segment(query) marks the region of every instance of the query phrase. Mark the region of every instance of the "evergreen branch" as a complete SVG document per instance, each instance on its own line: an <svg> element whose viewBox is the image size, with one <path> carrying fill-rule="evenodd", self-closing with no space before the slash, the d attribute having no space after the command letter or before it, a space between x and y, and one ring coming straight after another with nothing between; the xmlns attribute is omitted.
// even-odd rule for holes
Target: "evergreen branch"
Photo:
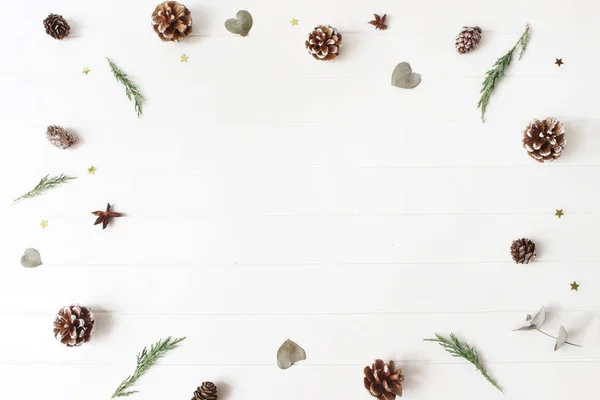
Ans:
<svg viewBox="0 0 600 400"><path fill-rule="evenodd" d="M425 341L436 342L440 344L445 350L455 357L463 358L475 366L476 369L496 388L500 391L503 392L499 385L489 376L479 358L477 350L467 344L460 341L454 334L450 334L450 340L436 333L436 339L424 339Z"/></svg>
<svg viewBox="0 0 600 400"><path fill-rule="evenodd" d="M481 91L481 97L477 105L477 107L481 109L481 118L484 123L485 121L484 116L491 96L497 85L502 79L511 63L514 53L519 46L520 48L519 60L521 59L527 47L529 40L529 32L530 28L528 24L524 32L512 49L511 49L503 56L498 59L491 69L486 72L486 74Z"/></svg>
<svg viewBox="0 0 600 400"><path fill-rule="evenodd" d="M177 344L184 340L186 337L174 339L170 336L165 339L162 339L150 346L149 350L145 347L137 356L137 364L134 373L123 380L111 397L111 399L119 397L127 397L138 392L137 390L127 391L131 386L135 384L137 380L153 366L165 353L177 347Z"/></svg>
<svg viewBox="0 0 600 400"><path fill-rule="evenodd" d="M114 64L110 58L106 57L112 71L117 81L124 85L126 89L126 94L129 100L133 100L135 104L135 109L139 119L142 114L142 104L145 100L138 87L132 82L130 80L125 73L124 73Z"/></svg>
<svg viewBox="0 0 600 400"><path fill-rule="evenodd" d="M60 175L49 178L48 179L49 175L47 175L43 178L40 181L34 189L23 195L14 200L12 204L14 204L24 199L31 198L39 195L46 191L69 181L78 178L62 174Z"/></svg>

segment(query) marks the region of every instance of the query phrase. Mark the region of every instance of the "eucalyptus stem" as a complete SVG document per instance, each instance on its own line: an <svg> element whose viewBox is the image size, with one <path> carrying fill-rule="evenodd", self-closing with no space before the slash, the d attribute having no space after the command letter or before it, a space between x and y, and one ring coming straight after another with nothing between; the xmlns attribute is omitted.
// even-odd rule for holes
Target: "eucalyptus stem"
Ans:
<svg viewBox="0 0 600 400"><path fill-rule="evenodd" d="M558 340L557 337L555 337L537 328L535 328L535 330L547 336L556 340ZM577 347L583 347L580 345L576 344L566 341L565 340L565 344L568 344Z"/></svg>

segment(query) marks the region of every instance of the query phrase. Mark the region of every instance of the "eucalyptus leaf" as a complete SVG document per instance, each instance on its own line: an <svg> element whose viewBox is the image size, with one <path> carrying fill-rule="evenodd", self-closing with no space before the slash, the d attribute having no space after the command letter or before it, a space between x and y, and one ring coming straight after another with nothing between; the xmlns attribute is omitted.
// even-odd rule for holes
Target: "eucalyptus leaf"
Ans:
<svg viewBox="0 0 600 400"><path fill-rule="evenodd" d="M392 85L397 87L406 89L410 89L414 88L420 84L421 80L421 75L413 72L410 64L406 62L402 62L396 66L392 74L391 83Z"/></svg>
<svg viewBox="0 0 600 400"><path fill-rule="evenodd" d="M226 28L229 32L243 36L247 36L253 24L253 20L251 14L245 10L241 10L236 13L236 18L231 18L226 20L225 25Z"/></svg>
<svg viewBox="0 0 600 400"><path fill-rule="evenodd" d="M277 364L280 369L287 369L297 362L306 359L306 354L304 350L297 344L291 340L288 339L281 345L277 352Z"/></svg>
<svg viewBox="0 0 600 400"><path fill-rule="evenodd" d="M536 328L541 328L545 321L546 317L546 311L544 306L542 306L540 310L538 312L533 318L530 322L530 324L534 326Z"/></svg>
<svg viewBox="0 0 600 400"><path fill-rule="evenodd" d="M27 248L22 256L20 261L22 266L28 268L33 268L42 265L41 256L38 250L31 248Z"/></svg>
<svg viewBox="0 0 600 400"><path fill-rule="evenodd" d="M517 329L512 330L514 331L525 331L532 330L536 329L536 327L532 325L527 325L529 326L524 326Z"/></svg>
<svg viewBox="0 0 600 400"><path fill-rule="evenodd" d="M555 345L554 350L555 351L561 348L567 341L568 334L567 333L566 329L561 325L558 333L557 340Z"/></svg>

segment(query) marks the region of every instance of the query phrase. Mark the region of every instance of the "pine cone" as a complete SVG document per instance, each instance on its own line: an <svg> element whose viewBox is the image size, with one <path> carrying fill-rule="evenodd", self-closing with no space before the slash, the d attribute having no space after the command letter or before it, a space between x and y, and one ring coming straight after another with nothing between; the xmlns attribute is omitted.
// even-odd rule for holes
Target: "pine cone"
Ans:
<svg viewBox="0 0 600 400"><path fill-rule="evenodd" d="M547 118L542 121L535 119L526 127L523 133L523 145L527 150L529 155L537 161L541 163L546 162L550 162L560 157L563 150L566 144L565 131L562 123L553 118Z"/></svg>
<svg viewBox="0 0 600 400"><path fill-rule="evenodd" d="M464 26L459 34L456 39L456 48L458 53L462 54L467 53L475 49L480 43L482 30L479 26L472 27L468 27Z"/></svg>
<svg viewBox="0 0 600 400"><path fill-rule="evenodd" d="M365 377L364 380L364 385L371 395L378 398L378 400L394 400L396 396L402 397L402 385L404 378L401 368L397 369L396 370L394 361L390 361L386 364L380 359L376 359L372 366L373 367L366 366L364 370Z"/></svg>
<svg viewBox="0 0 600 400"><path fill-rule="evenodd" d="M66 149L73 145L78 143L79 139L60 126L55 125L47 126L46 136L49 141L56 147L62 149Z"/></svg>
<svg viewBox="0 0 600 400"><path fill-rule="evenodd" d="M49 35L55 39L60 40L68 36L70 31L70 27L68 23L61 15L55 14L50 14L43 22L46 32Z"/></svg>
<svg viewBox="0 0 600 400"><path fill-rule="evenodd" d="M180 3L175 1L167 1L158 5L155 9L152 15L152 24L155 31L162 40L168 42L177 42L181 41L192 32L192 20L190 10Z"/></svg>
<svg viewBox="0 0 600 400"><path fill-rule="evenodd" d="M342 39L342 35L338 33L335 28L328 26L321 25L314 28L314 29L309 35L308 41L306 39L305 45L311 55L317 60L329 61L335 59L339 54L339 50L341 46Z"/></svg>
<svg viewBox="0 0 600 400"><path fill-rule="evenodd" d="M203 382L201 387L200 387L194 392L194 396L191 400L217 400L217 389L214 383L210 382Z"/></svg>
<svg viewBox="0 0 600 400"><path fill-rule="evenodd" d="M94 326L95 322L93 314L89 308L77 305L73 305L62 308L58 313L54 322L54 334L57 340L70 347L78 346L89 341L94 330Z"/></svg>
<svg viewBox="0 0 600 400"><path fill-rule="evenodd" d="M530 240L525 238L521 238L513 241L511 247L511 255L514 261L518 264L527 264L533 261L536 255L535 252L535 243Z"/></svg>

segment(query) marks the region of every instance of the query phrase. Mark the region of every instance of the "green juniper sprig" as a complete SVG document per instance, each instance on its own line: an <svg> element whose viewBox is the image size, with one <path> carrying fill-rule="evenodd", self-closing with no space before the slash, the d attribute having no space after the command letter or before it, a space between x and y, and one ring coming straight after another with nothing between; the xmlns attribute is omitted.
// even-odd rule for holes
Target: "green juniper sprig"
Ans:
<svg viewBox="0 0 600 400"><path fill-rule="evenodd" d="M34 189L23 195L14 200L12 204L14 204L24 199L31 198L39 195L46 191L69 181L78 178L62 174L58 176L49 177L47 174L44 178L43 177Z"/></svg>
<svg viewBox="0 0 600 400"><path fill-rule="evenodd" d="M484 116L491 96L497 85L503 78L507 69L511 63L513 55L517 48L520 48L519 60L521 59L526 49L529 39L529 32L530 28L528 24L524 32L517 42L514 47L503 56L499 58L491 69L486 72L486 76L483 82L483 86L480 92L481 93L481 97L478 103L477 107L481 109L481 119L485 122Z"/></svg>
<svg viewBox="0 0 600 400"><path fill-rule="evenodd" d="M503 393L503 391L500 386L489 376L479 358L477 350L467 344L460 341L454 334L450 334L450 339L444 337L436 333L436 339L424 339L425 341L436 342L440 344L445 350L455 357L463 358L473 364L478 371L496 388Z"/></svg>
<svg viewBox="0 0 600 400"><path fill-rule="evenodd" d="M118 81L124 85L126 89L126 94L129 100L133 100L135 104L135 109L139 119L142 114L142 104L145 100L138 87L134 83L130 81L126 74L121 71L112 61L110 58L106 57L112 71L117 81Z"/></svg>
<svg viewBox="0 0 600 400"><path fill-rule="evenodd" d="M128 390L144 373L148 371L153 364L167 352L177 347L177 344L184 340L185 337L172 339L169 335L166 339L162 339L150 346L149 350L145 347L137 356L137 364L134 373L123 380L111 397L111 399L129 396L138 392L137 390Z"/></svg>

